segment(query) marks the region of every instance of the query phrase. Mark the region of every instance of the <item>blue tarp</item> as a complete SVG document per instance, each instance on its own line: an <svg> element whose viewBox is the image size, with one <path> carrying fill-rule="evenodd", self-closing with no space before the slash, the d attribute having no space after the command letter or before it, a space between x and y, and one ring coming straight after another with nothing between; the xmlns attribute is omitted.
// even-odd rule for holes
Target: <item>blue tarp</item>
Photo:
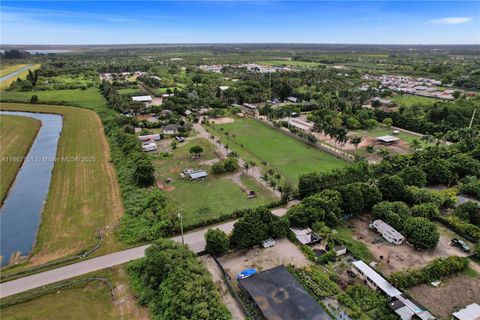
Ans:
<svg viewBox="0 0 480 320"><path fill-rule="evenodd" d="M237 279L244 279L249 277L253 275L257 272L257 270L253 268L249 268L242 271L237 274Z"/></svg>

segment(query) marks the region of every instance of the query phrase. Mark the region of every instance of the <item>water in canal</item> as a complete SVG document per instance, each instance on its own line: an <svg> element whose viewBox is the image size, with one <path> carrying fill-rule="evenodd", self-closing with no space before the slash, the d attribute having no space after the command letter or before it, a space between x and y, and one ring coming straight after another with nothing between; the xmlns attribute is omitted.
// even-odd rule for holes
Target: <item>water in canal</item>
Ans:
<svg viewBox="0 0 480 320"><path fill-rule="evenodd" d="M52 171L55 161L58 141L62 128L62 117L59 115L24 112L17 112L1 111L0 115L13 115L31 117L41 121L42 125L17 175L15 180L8 193L0 212L0 253L3 257L2 265L8 264L11 254L19 250L23 256L29 254L32 249L41 218L41 214L49 189ZM4 161L17 160L19 159L0 159Z"/></svg>

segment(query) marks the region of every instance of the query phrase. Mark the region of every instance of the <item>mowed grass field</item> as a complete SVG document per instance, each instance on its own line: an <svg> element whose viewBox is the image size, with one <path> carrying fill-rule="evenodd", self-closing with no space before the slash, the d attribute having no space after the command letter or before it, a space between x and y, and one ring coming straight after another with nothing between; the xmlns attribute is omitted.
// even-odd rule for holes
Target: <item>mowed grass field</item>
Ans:
<svg viewBox="0 0 480 320"><path fill-rule="evenodd" d="M2 77L9 74L26 66L28 65L26 64L15 64L17 65L12 65L4 67L0 69L0 77Z"/></svg>
<svg viewBox="0 0 480 320"><path fill-rule="evenodd" d="M281 174L296 179L302 174L313 172L325 172L330 170L347 166L348 162L310 146L294 138L273 129L253 119L236 119L232 124L215 125L216 129L223 128L224 132L229 132L229 147L239 154L246 161L254 160L259 166L262 160L275 167ZM225 144L227 141L226 137L222 135L222 140ZM209 130L214 134L218 135L220 133ZM235 138L231 137L235 134Z"/></svg>
<svg viewBox="0 0 480 320"><path fill-rule="evenodd" d="M72 280L76 280L84 278L100 277L107 279L115 289L115 300L112 299L110 288L105 284L98 281L94 282L79 282L73 286L61 289L25 302L2 308L1 313L2 320L95 320L99 319L106 320L122 319L125 320L143 320L148 319L148 310L137 305L133 295L128 285L129 281L124 266L118 266L113 268L88 274ZM70 282L69 280L62 283Z"/></svg>
<svg viewBox="0 0 480 320"><path fill-rule="evenodd" d="M36 95L39 99L39 103L48 104L49 102L62 103L65 105L69 105L78 106L91 109L97 109L104 107L106 102L97 88L89 88L85 90L76 89L74 90L53 90L45 91L23 92L9 92L11 91L2 92L1 97L2 100L9 100L17 102L23 102L28 103L30 100L32 95Z"/></svg>
<svg viewBox="0 0 480 320"><path fill-rule="evenodd" d="M63 126L57 151L57 159L65 159L56 162L53 170L51 183L31 261L35 263L41 263L76 253L94 246L97 242L97 230L108 226L112 227L117 224L123 212L123 208L118 183L114 169L110 161L109 148L100 119L94 111L72 107L2 103L2 109L7 110L39 112L61 114L63 118ZM105 240L98 253L115 250L119 246L112 231L107 234Z"/></svg>
<svg viewBox="0 0 480 320"><path fill-rule="evenodd" d="M238 209L257 207L271 202L274 198L270 192L249 177L241 177L240 179L245 189L255 191L258 197L254 199L247 199L247 193L241 186L234 181L232 175L215 176L210 174L207 179L195 182L180 178L179 173L186 168L203 169L210 173L211 162L203 163L206 161L216 159L215 148L210 142L202 138L196 138L185 143L179 144L176 150L173 150L173 157L159 157L153 161L158 178L163 182L169 177L174 181L166 185L165 193L183 210L185 227L193 224L233 212ZM189 150L194 144L202 147L204 152L200 159L190 159Z"/></svg>
<svg viewBox="0 0 480 320"><path fill-rule="evenodd" d="M10 187L14 181L15 177L23 162L22 158L26 156L41 126L41 122L39 120L27 117L4 115L0 115L0 200L2 204Z"/></svg>
<svg viewBox="0 0 480 320"><path fill-rule="evenodd" d="M11 83L12 83L17 80L17 78L25 79L27 75L29 70L31 70L33 71L39 68L40 68L40 64L34 64L32 67L24 71L13 77L8 79L1 82L0 83L0 90L4 90L10 87ZM10 73L18 69L20 68L18 68L8 73Z"/></svg>

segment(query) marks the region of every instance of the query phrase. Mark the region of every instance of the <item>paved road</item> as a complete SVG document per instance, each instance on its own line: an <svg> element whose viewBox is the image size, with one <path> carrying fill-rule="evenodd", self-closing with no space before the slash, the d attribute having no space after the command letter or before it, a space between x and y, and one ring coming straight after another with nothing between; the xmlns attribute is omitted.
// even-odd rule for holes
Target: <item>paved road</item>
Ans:
<svg viewBox="0 0 480 320"><path fill-rule="evenodd" d="M2 82L13 77L26 70L27 70L33 66L34 65L30 64L17 70L4 76L0 78L0 82Z"/></svg>
<svg viewBox="0 0 480 320"><path fill-rule="evenodd" d="M95 271L123 264L144 257L145 249L150 245L146 245L90 259L48 271L21 278L0 284L0 298L2 298L49 284L79 276ZM238 220L234 220L213 226L195 230L184 235L184 241L196 254L205 250L205 244L204 235L208 229L213 227L218 228L228 233L232 232L234 223ZM286 206L277 208L272 211L275 215L280 216L284 215L290 207L299 201L292 201ZM170 239L181 243L181 236L177 236Z"/></svg>

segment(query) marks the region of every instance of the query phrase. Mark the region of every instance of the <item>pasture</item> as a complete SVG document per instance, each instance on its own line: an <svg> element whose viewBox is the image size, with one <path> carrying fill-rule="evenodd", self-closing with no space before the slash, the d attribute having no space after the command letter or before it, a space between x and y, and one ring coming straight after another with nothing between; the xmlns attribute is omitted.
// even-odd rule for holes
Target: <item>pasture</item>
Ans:
<svg viewBox="0 0 480 320"><path fill-rule="evenodd" d="M310 146L296 139L271 128L259 122L252 119L235 119L234 123L219 125L213 127L218 130L223 129L223 132L228 132L228 147L239 154L241 158L248 161L253 160L260 166L261 161L265 161L280 173L289 177L296 179L302 174L313 172L325 172L330 170L347 166L348 162ZM227 137L222 135L222 142L227 144ZM210 131L218 136L222 132L211 130Z"/></svg>
<svg viewBox="0 0 480 320"><path fill-rule="evenodd" d="M15 177L23 162L22 160L27 154L41 126L41 122L33 118L7 115L1 115L0 118L0 197L2 204L6 196L10 187L14 181Z"/></svg>
<svg viewBox="0 0 480 320"><path fill-rule="evenodd" d="M34 64L32 67L24 71L13 77L0 82L0 90L4 90L10 87L11 83L12 83L18 79L16 78L20 78L22 79L26 78L27 75L29 70L31 70L33 71L39 68L40 68L40 64ZM9 72L10 73L22 67L19 67L14 70Z"/></svg>
<svg viewBox="0 0 480 320"><path fill-rule="evenodd" d="M187 226L230 213L238 209L256 207L269 203L274 199L270 192L249 177L241 177L239 173L219 176L210 175L203 181L190 181L186 179L181 179L179 175L182 170L187 168L198 169L203 169L209 172L212 163L218 160L215 152L215 147L208 141L202 138L195 138L178 146L176 150L172 150L173 155L169 157L156 156L153 162L158 180L165 185L165 194L170 197L183 212L185 226ZM204 151L200 159L190 159L189 148L197 144L202 147ZM247 199L246 190L254 190L258 196L254 199ZM167 184L163 182L170 177L173 181Z"/></svg>
<svg viewBox="0 0 480 320"><path fill-rule="evenodd" d="M100 119L95 112L74 107L4 103L1 108L6 110L40 112L59 114L63 115L63 127L57 151L57 161L54 166L50 188L42 215L42 219L33 251L31 262L36 263L41 263L62 257L78 253L83 250L93 247L97 242L97 232L99 228L109 227L111 231L107 233L99 252L112 251L119 247L112 229L118 222L123 210L118 183L114 169L110 161L109 147L105 137Z"/></svg>

